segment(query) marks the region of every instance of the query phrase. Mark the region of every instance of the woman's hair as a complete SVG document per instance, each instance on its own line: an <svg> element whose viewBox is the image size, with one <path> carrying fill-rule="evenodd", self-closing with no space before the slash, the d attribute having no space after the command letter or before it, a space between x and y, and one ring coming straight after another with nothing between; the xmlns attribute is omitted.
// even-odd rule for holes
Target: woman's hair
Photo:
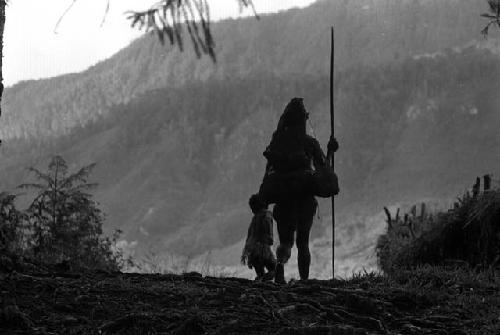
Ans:
<svg viewBox="0 0 500 335"><path fill-rule="evenodd" d="M303 98L296 98L298 97L290 99L292 100L287 104L278 124L278 128L282 129L286 127L304 124L307 119L308 115L304 106L303 102Z"/></svg>

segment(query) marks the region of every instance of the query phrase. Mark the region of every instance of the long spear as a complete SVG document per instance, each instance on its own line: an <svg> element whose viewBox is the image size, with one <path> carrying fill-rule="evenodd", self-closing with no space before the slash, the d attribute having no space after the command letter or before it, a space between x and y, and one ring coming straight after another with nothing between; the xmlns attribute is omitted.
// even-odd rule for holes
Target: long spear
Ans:
<svg viewBox="0 0 500 335"><path fill-rule="evenodd" d="M331 30L331 47L330 70L330 108L331 130L331 134L334 138L334 28L332 25ZM332 278L334 278L335 254L335 200L334 196L331 197L332 209ZM330 156L331 161L330 162L332 169L334 168L334 153L332 152Z"/></svg>

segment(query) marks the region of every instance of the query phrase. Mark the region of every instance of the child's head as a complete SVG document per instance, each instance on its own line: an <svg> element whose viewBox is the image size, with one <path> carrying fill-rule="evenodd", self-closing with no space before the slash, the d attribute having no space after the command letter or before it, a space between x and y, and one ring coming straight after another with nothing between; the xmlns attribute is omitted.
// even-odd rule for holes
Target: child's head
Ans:
<svg viewBox="0 0 500 335"><path fill-rule="evenodd" d="M249 204L251 209L254 214L263 209L267 209L267 205L265 203L258 194L255 194L251 196L249 200Z"/></svg>

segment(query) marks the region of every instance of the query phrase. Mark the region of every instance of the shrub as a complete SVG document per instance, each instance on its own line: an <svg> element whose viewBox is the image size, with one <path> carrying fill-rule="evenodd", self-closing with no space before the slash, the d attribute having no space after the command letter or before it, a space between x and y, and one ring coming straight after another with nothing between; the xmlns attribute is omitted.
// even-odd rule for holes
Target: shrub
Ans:
<svg viewBox="0 0 500 335"><path fill-rule="evenodd" d="M70 174L66 163L62 157L56 156L50 160L47 173L34 168L29 168L35 175L37 183L20 184L19 188L35 190L35 197L26 211L22 212L16 209L14 205L15 196L4 193L0 197L0 253L8 255L22 255L38 265L49 266L63 264L75 270L86 269L101 269L115 271L128 264L131 260L125 258L116 245L117 240L121 232L117 230L111 238L103 236L102 227L104 220L104 215L88 191L97 185L88 182L88 178L95 164L83 167L75 173Z"/></svg>
<svg viewBox="0 0 500 335"><path fill-rule="evenodd" d="M16 196L2 191L0 194L0 253L5 254L17 254L22 247L22 224L24 220L24 214L16 209L14 202Z"/></svg>
<svg viewBox="0 0 500 335"><path fill-rule="evenodd" d="M379 237L376 248L379 265L384 272L389 273L400 269L409 268L425 264L439 265L448 264L475 266L497 266L500 260L500 190L487 188L483 193L477 192L477 181L472 195L468 192L458 198L453 207L447 211L431 215L416 216L414 209L405 215L405 220L398 219L393 220L388 213L388 228L387 233ZM405 236L396 232L402 230L406 229L410 232Z"/></svg>

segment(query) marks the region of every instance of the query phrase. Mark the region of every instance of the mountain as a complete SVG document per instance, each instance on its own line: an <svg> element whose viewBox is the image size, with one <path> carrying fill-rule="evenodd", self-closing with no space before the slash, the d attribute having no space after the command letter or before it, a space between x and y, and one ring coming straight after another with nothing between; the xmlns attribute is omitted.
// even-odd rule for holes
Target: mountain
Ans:
<svg viewBox="0 0 500 335"><path fill-rule="evenodd" d="M403 205L424 199L443 200L454 196L469 186L477 174L496 172L500 157L498 129L500 120L497 112L500 66L494 40L478 43L482 21L477 15L477 6L466 0L423 1L320 1L303 10L293 10L256 19L229 20L214 24L218 62L214 65L208 59L196 60L191 51L183 53L163 47L153 37L145 36L109 59L83 72L44 80L24 82L6 90L0 130L6 142L0 150L0 188L9 189L31 177L23 167L34 165L42 168L52 154L61 154L75 168L95 161L98 165L92 178L100 184L96 196L107 214L107 229L122 228L125 240L138 242L138 249L183 254L191 257L220 248L215 261L238 262L238 244L244 236L250 219L247 200L258 188L265 164L262 152L269 140L284 107L291 97L302 96L311 115L311 130L324 146L329 136L328 87L329 24L336 26L336 134L342 147L336 157L336 170L340 178L341 193L337 200L338 246L347 258L355 252L366 256L385 224L376 213L385 205ZM319 245L328 244L329 201L322 201L312 237Z"/></svg>
<svg viewBox="0 0 500 335"><path fill-rule="evenodd" d="M389 0L331 1L324 0L302 10L296 9L273 15L264 15L260 21L253 18L221 21L213 25L218 63L214 65L208 57L198 61L190 47L183 53L161 45L154 34L137 40L111 58L92 67L83 73L66 75L46 80L22 82L7 90L4 105L5 111L0 129L0 138L35 138L55 136L66 134L75 126L86 124L109 112L111 106L128 102L135 97L152 89L168 87L181 87L189 83L204 82L210 79L245 78L250 75L272 73L278 76L296 75L301 76L305 74L316 76L328 73L329 55L329 26L336 26L336 69L340 71L362 65L377 66L382 63L400 60L412 55L430 53L465 44L475 38L481 38L479 33L484 23L478 16L481 10L477 3L466 0Z"/></svg>

